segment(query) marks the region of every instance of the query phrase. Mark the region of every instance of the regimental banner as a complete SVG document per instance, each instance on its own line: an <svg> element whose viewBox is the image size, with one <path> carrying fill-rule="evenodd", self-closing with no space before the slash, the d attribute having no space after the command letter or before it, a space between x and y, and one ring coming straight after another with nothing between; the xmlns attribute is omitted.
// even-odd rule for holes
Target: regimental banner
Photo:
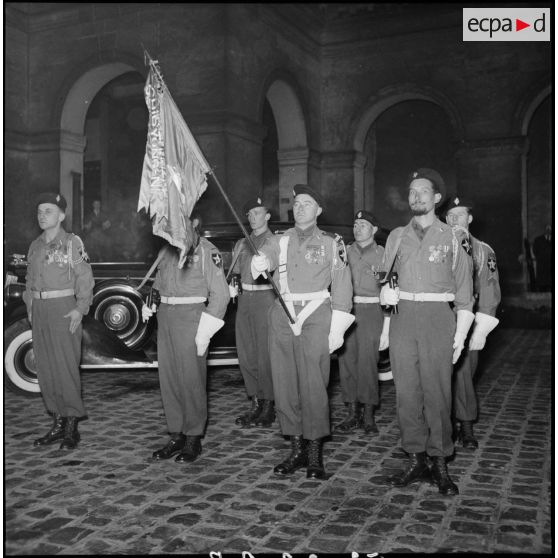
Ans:
<svg viewBox="0 0 558 558"><path fill-rule="evenodd" d="M180 250L178 267L182 268L185 262L187 253L193 243L193 234L189 218L194 206L207 187L207 176L210 168L168 90L153 60L144 89L146 103L149 113L148 131L138 204L138 211L145 208L152 220L153 234L161 237Z"/></svg>

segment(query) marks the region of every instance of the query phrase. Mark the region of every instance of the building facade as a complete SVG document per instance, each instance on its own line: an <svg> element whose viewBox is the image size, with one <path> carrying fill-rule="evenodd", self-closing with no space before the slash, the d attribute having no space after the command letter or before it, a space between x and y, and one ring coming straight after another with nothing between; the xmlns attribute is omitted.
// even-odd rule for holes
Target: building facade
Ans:
<svg viewBox="0 0 558 558"><path fill-rule="evenodd" d="M79 233L92 199L100 199L105 208L116 209L113 222L136 210L148 117L142 97L146 73L144 49L157 61L175 101L234 206L240 208L247 197L262 194L271 205L275 219L287 219L293 184L307 182L322 193L326 202L323 220L350 224L355 209L367 207L390 229L407 221L405 178L415 167L436 167L447 180L448 196L458 193L476 202L474 234L490 243L497 253L504 294L517 295L529 289L524 262L525 239L532 240L552 221L552 135L551 131L552 53L550 42L462 42L462 6L449 4L291 4L5 3L5 130L4 161L5 252L24 252L35 234L33 201L39 192L59 189L69 201L68 224ZM229 221L233 218L212 181L199 203L206 221Z"/></svg>

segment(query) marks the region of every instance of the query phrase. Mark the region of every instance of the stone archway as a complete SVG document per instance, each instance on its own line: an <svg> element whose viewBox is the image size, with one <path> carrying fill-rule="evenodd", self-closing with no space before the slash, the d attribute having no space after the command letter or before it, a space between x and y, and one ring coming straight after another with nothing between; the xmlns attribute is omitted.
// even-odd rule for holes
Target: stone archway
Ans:
<svg viewBox="0 0 558 558"><path fill-rule="evenodd" d="M545 225L552 223L552 133L550 129L551 118L548 119L549 132L548 155L545 161L549 164L547 169L538 169L539 174L546 175L548 184L540 184L540 177L533 177L533 158L545 160L545 156L541 152L540 138L532 137L532 125L537 123L540 128L540 110L550 101L552 89L550 85L540 86L520 104L516 112L514 126L524 140L527 147L521 154L521 215L523 246L523 282L527 291L535 291L539 289L537 282L537 270L532 247L534 238L542 234ZM545 107L550 116L551 111L550 107Z"/></svg>
<svg viewBox="0 0 558 558"><path fill-rule="evenodd" d="M279 218L287 221L292 195L292 186L297 183L308 183L308 169L309 151L304 113L299 99L294 88L283 79L275 79L268 88L265 96L271 107L277 128L278 144L277 156L279 171L278 185L279 191Z"/></svg>
<svg viewBox="0 0 558 558"><path fill-rule="evenodd" d="M444 112L448 118L453 132L453 141L458 142L464 138L464 130L461 118L456 108L448 98L434 90L409 84L385 88L369 99L366 105L353 120L352 131L354 154L353 170L354 176L354 211L366 206L365 185L365 171L367 160L365 149L365 144L368 132L371 127L381 114L397 104L407 101L427 101L439 106Z"/></svg>
<svg viewBox="0 0 558 558"><path fill-rule="evenodd" d="M103 86L118 76L131 71L138 71L135 67L127 63L117 62L110 62L89 70L75 81L67 93L60 117L60 191L67 198L70 209L76 207L75 193L83 189L83 177L84 155L86 144L86 137L84 133L86 115L92 101ZM71 218L68 226L72 226Z"/></svg>

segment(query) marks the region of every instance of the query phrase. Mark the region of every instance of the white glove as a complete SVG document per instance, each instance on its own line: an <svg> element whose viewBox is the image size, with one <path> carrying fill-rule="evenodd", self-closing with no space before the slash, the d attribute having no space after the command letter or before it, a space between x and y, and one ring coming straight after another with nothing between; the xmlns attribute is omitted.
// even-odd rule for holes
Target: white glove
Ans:
<svg viewBox="0 0 558 558"><path fill-rule="evenodd" d="M469 349L479 351L484 348L487 336L497 325L500 321L498 319L487 314L478 312L475 315L475 326L469 342Z"/></svg>
<svg viewBox="0 0 558 558"><path fill-rule="evenodd" d="M155 312L156 310L156 305L154 304L153 303L150 309L146 304L143 304L142 309L142 320L143 322L147 322Z"/></svg>
<svg viewBox="0 0 558 558"><path fill-rule="evenodd" d="M269 259L265 255L260 252L259 255L253 255L251 262L251 270L253 278L255 279L259 276L266 271L270 270L270 264Z"/></svg>
<svg viewBox="0 0 558 558"><path fill-rule="evenodd" d="M224 325L224 321L213 316L205 312L202 312L195 337L195 341L197 349L197 355L202 356L206 353L208 346L213 335Z"/></svg>
<svg viewBox="0 0 558 558"><path fill-rule="evenodd" d="M331 320L330 330L328 338L329 348L330 354L341 347L344 341L343 337L346 331L355 320L355 316L347 312L343 312L338 310L333 310Z"/></svg>
<svg viewBox="0 0 558 558"><path fill-rule="evenodd" d="M465 340L471 325L474 320L475 315L471 312L466 310L457 310L457 318L456 331L454 337L453 350L454 348L452 363L455 364L459 358L464 347Z"/></svg>
<svg viewBox="0 0 558 558"><path fill-rule="evenodd" d="M390 317L384 317L383 328L380 336L379 351L383 351L389 347L389 333Z"/></svg>
<svg viewBox="0 0 558 558"><path fill-rule="evenodd" d="M239 289L237 285L233 285L235 286L229 284L229 291L230 297L234 299L235 298L239 295Z"/></svg>
<svg viewBox="0 0 558 558"><path fill-rule="evenodd" d="M393 306L398 304L400 296L400 291L399 286L393 289L386 283L382 288L380 292L380 304L385 305Z"/></svg>

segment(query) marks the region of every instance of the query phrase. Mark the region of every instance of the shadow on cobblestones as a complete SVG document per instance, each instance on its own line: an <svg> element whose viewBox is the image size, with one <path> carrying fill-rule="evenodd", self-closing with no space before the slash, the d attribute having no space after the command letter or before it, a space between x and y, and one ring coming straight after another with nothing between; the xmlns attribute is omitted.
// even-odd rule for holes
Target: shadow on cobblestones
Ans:
<svg viewBox="0 0 558 558"><path fill-rule="evenodd" d="M307 480L303 470L286 479L274 477L272 469L290 449L276 423L268 429L239 428L233 420L248 403L238 368L209 369L209 421L200 459L191 465L152 461L150 455L167 438L156 371L84 372L81 377L89 418L80 423L82 441L76 451L32 447L32 441L50 426L41 400L5 392L4 448L5 552L10 555L43 554L208 554L212 551L226 553L385 553L552 553L550 500L551 458L552 345L549 330L497 330L490 339L476 383L481 413L476 429L481 447L475 452L458 447L449 469L461 492L454 498L441 496L431 485L413 485L399 490L386 485L385 478L404 464L395 412L395 393L392 381L381 384L381 407L376 415L380 434L366 436L361 430L347 435L334 433L324 447L324 459L331 478L325 482ZM330 387L333 424L343 419L344 410L337 378L333 375Z"/></svg>

